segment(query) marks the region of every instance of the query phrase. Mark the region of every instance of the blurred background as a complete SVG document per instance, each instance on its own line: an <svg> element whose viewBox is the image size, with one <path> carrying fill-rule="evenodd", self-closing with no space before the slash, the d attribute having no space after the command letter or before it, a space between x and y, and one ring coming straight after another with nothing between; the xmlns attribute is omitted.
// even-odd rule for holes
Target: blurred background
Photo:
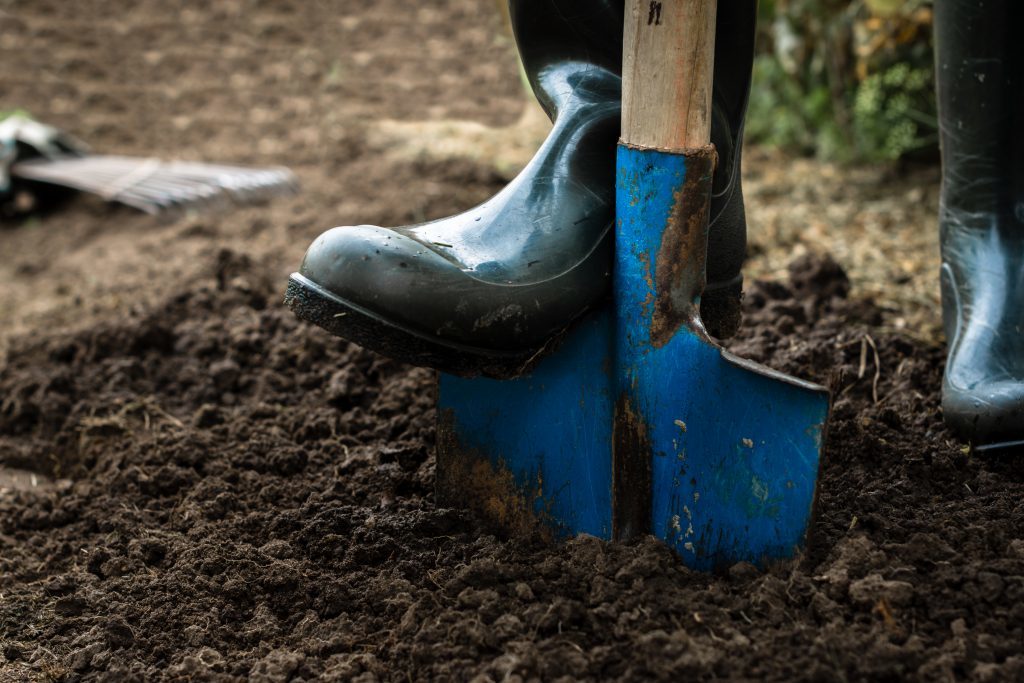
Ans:
<svg viewBox="0 0 1024 683"><path fill-rule="evenodd" d="M932 18L931 3L921 0L762 0L759 7L759 54L755 63L748 135L751 142L832 161L861 162L938 161L938 133L935 104L931 32Z"/></svg>
<svg viewBox="0 0 1024 683"><path fill-rule="evenodd" d="M234 258L249 260L279 289L312 238L336 224L400 224L440 217L482 201L502 187L530 157L550 126L523 86L500 0L375 0L216 0L206 3L166 0L0 0L0 112L23 111L80 137L97 152L293 168L302 183L302 194L260 207L152 218L84 196L59 210L6 221L0 231L0 356L11 337L47 327L74 328L161 300ZM783 278L789 261L809 250L829 252L850 273L854 297L876 300L885 314L884 324L930 340L938 338L937 234L938 158L932 75L930 3L920 0L762 0L744 174L750 224L749 277Z"/></svg>

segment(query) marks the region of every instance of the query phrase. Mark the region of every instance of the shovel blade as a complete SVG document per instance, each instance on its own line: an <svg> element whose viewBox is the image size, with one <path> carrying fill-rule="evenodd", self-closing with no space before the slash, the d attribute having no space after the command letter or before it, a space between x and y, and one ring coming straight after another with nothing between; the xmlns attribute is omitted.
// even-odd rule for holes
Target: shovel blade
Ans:
<svg viewBox="0 0 1024 683"><path fill-rule="evenodd" d="M441 372L439 380L436 493L443 504L470 508L504 532L513 534L538 530L555 540L582 533L606 539L612 538L612 490L611 455L613 330L611 310L607 305L579 322L555 352L546 357L527 375L509 380L460 377Z"/></svg>
<svg viewBox="0 0 1024 683"><path fill-rule="evenodd" d="M621 405L615 373L615 317L609 305L584 318L556 351L541 361L528 375L513 380L469 379L441 373L439 384L437 464L438 498L445 504L470 508L508 534L541 530L553 540L583 533L607 539L631 535L615 529L615 521L634 513L640 517L638 533L652 533L673 548L687 566L705 571L744 560L760 565L791 556L803 546L812 512L828 399L825 389L789 378L734 356L684 331L660 354L647 354L651 363L639 366L641 373L665 389L653 403L637 403L635 417L645 425L649 449L641 459L641 474L622 471L638 463L615 452L615 416Z"/></svg>
<svg viewBox="0 0 1024 683"><path fill-rule="evenodd" d="M699 314L701 292L705 287L710 194L716 154L711 146L674 151L619 145L617 163L615 297L615 338L618 397L615 419L616 527L623 530L648 530L674 548L689 566L706 570L744 560L760 565L769 559L790 556L803 545L811 517L829 399L828 390L736 357L719 347L705 332Z"/></svg>
<svg viewBox="0 0 1024 683"><path fill-rule="evenodd" d="M702 570L721 568L742 560L762 565L773 559L791 556L804 545L813 510L829 397L825 388L796 380L725 352L686 326L666 346L649 353L632 368L638 387L659 386L661 391L633 393L633 421L646 431L650 454L650 532L673 548L688 566Z"/></svg>
<svg viewBox="0 0 1024 683"><path fill-rule="evenodd" d="M440 500L474 508L508 533L542 528L553 538L582 533L621 540L649 533L665 541L692 569L709 570L744 560L759 565L794 555L804 545L812 515L829 399L828 390L733 356L712 342L699 320L699 298L704 285L707 236L707 203L715 157L711 148L673 152L619 146L616 207L616 249L612 300L578 324L555 352L541 360L529 375L506 381L440 376L437 482Z"/></svg>

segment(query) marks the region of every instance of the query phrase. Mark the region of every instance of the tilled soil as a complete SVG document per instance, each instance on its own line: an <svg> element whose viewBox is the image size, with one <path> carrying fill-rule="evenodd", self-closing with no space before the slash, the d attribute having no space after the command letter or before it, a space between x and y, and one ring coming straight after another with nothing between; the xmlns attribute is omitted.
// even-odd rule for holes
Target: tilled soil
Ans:
<svg viewBox="0 0 1024 683"><path fill-rule="evenodd" d="M871 336L872 310L845 301L846 277L832 261L808 259L793 264L790 283L756 284L748 296L747 326L735 350L790 372L831 384L836 395L814 539L807 557L762 571L741 563L714 577L687 571L655 540L620 546L585 537L554 548L530 538L497 540L460 512L434 503L432 374L383 359L298 323L278 302L278 283L264 279L245 256L223 251L207 275L153 310L76 334L58 335L16 348L1 375L0 446L4 464L53 476L4 496L0 512L4 672L72 680L232 679L287 680L541 679L744 678L775 680L1010 680L1024 676L1024 511L1021 462L984 461L965 453L942 428L937 397L941 351L897 336Z"/></svg>
<svg viewBox="0 0 1024 683"><path fill-rule="evenodd" d="M491 124L511 124L521 109L514 61L490 3L448 2L309 3L217 2L201 8L184 2L3 2L0 73L5 99L72 130L106 151L292 165L304 182L303 196L225 215L187 215L159 221L85 199L0 231L0 351L0 532L0 680L710 680L1024 680L1024 460L977 458L943 427L938 397L944 348L921 334L893 332L885 311L851 288L843 269L828 257L804 256L791 263L785 278L748 286L745 326L731 347L742 355L832 387L835 398L813 539L806 556L762 570L741 563L712 576L690 572L653 539L626 545L581 538L553 547L531 537L497 538L466 513L435 504L433 374L381 358L298 322L281 304L284 276L316 233L333 221L394 223L442 215L486 198L504 179L483 161L395 160L364 142L362 122L372 117L470 117ZM31 61L28 46L50 60Z"/></svg>

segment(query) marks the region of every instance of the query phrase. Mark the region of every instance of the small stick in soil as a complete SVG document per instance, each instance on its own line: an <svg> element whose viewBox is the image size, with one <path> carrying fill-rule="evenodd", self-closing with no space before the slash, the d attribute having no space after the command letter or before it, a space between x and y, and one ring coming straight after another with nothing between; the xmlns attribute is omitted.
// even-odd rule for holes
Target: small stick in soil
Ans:
<svg viewBox="0 0 1024 683"><path fill-rule="evenodd" d="M886 600L882 597L874 607L873 611L881 616L886 627L890 630L895 630L897 626L896 621Z"/></svg>
<svg viewBox="0 0 1024 683"><path fill-rule="evenodd" d="M878 353L877 346L870 334L865 333L861 340L860 358L857 378L862 379L866 373L867 365L867 350L870 345L873 356L873 362L875 370L872 382L872 399L875 404L879 403L878 390L878 383L880 379L881 370L880 365L880 358Z"/></svg>
<svg viewBox="0 0 1024 683"><path fill-rule="evenodd" d="M878 385L880 378L881 371L880 364L880 358L878 353L877 346L870 334L865 334L865 337L872 350L875 369L874 376L872 382L872 397L875 404L879 403L878 390Z"/></svg>
<svg viewBox="0 0 1024 683"><path fill-rule="evenodd" d="M862 379L866 371L867 349L866 336L861 338L860 343L860 354L858 371L857 376L858 379Z"/></svg>

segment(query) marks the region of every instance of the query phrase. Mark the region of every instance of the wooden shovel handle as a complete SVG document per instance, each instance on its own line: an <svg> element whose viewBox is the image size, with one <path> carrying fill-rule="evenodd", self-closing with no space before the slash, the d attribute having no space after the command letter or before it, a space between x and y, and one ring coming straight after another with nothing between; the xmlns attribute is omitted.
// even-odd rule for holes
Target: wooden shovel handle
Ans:
<svg viewBox="0 0 1024 683"><path fill-rule="evenodd" d="M622 113L621 139L625 144L656 149L677 150L705 147L710 141L712 83L717 0L627 0L624 30Z"/></svg>

